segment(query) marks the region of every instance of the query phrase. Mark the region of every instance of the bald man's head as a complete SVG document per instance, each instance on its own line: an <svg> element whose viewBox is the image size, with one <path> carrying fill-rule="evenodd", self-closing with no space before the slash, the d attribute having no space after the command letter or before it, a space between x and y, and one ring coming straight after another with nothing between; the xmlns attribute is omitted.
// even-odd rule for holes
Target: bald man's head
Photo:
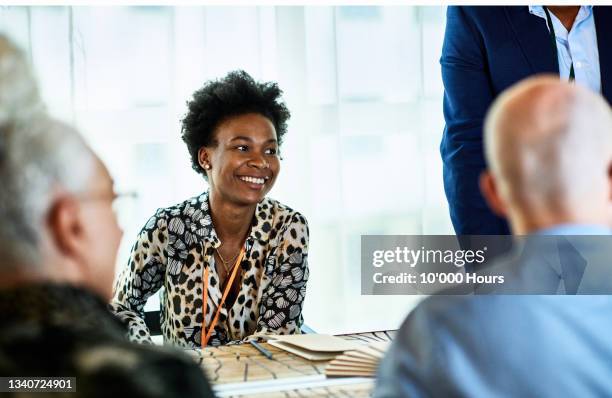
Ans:
<svg viewBox="0 0 612 398"><path fill-rule="evenodd" d="M492 106L485 122L485 150L489 168L489 186L483 178L483 192L494 209L507 215L511 224L550 224L582 220L572 218L589 218L582 221L593 222L597 211L602 222L608 221L607 209L610 205L610 185L609 172L612 161L612 114L609 106L602 97L576 85L561 81L557 77L543 76L528 79L514 86L499 97Z"/></svg>

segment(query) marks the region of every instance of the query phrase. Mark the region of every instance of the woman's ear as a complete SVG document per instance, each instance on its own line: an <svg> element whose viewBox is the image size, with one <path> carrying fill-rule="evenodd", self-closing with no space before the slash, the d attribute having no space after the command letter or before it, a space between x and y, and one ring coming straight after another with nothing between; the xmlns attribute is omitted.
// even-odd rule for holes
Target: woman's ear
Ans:
<svg viewBox="0 0 612 398"><path fill-rule="evenodd" d="M201 167L205 170L210 170L211 168L210 157L208 148L204 147L201 147L198 152L198 161Z"/></svg>
<svg viewBox="0 0 612 398"><path fill-rule="evenodd" d="M487 170L482 172L480 179L480 188L483 195L488 205L495 214L501 217L506 217L506 207L503 201L499 195L498 188L495 179L491 173Z"/></svg>

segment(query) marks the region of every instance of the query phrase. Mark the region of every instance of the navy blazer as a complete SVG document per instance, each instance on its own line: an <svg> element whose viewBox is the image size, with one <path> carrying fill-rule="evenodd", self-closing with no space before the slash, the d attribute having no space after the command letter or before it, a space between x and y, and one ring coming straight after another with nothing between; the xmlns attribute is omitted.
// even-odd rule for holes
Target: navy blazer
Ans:
<svg viewBox="0 0 612 398"><path fill-rule="evenodd" d="M454 228L457 234L509 234L509 228L505 220L494 215L485 203L479 188L479 177L485 166L482 137L483 120L490 104L501 92L515 83L529 76L540 73L559 73L558 63L550 42L550 36L545 21L540 17L530 14L527 6L449 6L447 12L447 22L441 59L442 77L445 89L443 107L446 124L440 148L443 162L444 185ZM596 6L594 12L601 76L602 95L612 103L612 7Z"/></svg>

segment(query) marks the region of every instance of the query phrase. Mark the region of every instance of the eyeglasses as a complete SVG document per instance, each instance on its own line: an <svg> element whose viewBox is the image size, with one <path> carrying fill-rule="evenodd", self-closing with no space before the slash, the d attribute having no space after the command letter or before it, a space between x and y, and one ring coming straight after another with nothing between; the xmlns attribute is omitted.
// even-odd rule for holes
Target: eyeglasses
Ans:
<svg viewBox="0 0 612 398"><path fill-rule="evenodd" d="M77 197L81 200L87 201L88 200L94 201L107 200L111 200L113 208L115 207L117 203L123 200L128 199L133 200L138 198L138 193L134 191L126 191L128 192L123 192L115 193L117 192L95 193L86 193L78 194Z"/></svg>
<svg viewBox="0 0 612 398"><path fill-rule="evenodd" d="M130 209L131 205L138 197L138 193L134 191L129 191L125 192L121 192L89 193L85 193L77 195L79 200L88 201L101 201L110 200L112 208L116 215L120 217L122 212Z"/></svg>
<svg viewBox="0 0 612 398"><path fill-rule="evenodd" d="M134 191L121 192L115 193L117 192L110 192L88 193L77 194L78 200L87 201L111 201L111 207L121 228L125 230L126 226L129 225L130 215L134 214L136 204L138 196L138 193Z"/></svg>

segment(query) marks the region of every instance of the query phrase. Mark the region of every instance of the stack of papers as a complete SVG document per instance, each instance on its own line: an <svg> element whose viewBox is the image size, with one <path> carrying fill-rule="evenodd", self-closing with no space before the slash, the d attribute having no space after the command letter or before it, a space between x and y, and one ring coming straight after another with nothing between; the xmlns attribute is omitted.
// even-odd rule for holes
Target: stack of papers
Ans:
<svg viewBox="0 0 612 398"><path fill-rule="evenodd" d="M332 377L348 377L350 376L375 377L378 366L391 342L376 342L347 351L337 357L329 363L325 370L326 375Z"/></svg>
<svg viewBox="0 0 612 398"><path fill-rule="evenodd" d="M346 340L336 336L316 334L303 334L299 335L281 335L267 336L268 344L311 361L330 361L325 370L325 374L329 377L348 377L352 376L374 377L378 366L390 344L389 341L366 343L356 340Z"/></svg>
<svg viewBox="0 0 612 398"><path fill-rule="evenodd" d="M359 349L362 345L359 342L346 340L339 337L319 334L301 334L299 335L279 335L269 336L268 343L273 346L311 361L324 361L333 359L347 351Z"/></svg>

